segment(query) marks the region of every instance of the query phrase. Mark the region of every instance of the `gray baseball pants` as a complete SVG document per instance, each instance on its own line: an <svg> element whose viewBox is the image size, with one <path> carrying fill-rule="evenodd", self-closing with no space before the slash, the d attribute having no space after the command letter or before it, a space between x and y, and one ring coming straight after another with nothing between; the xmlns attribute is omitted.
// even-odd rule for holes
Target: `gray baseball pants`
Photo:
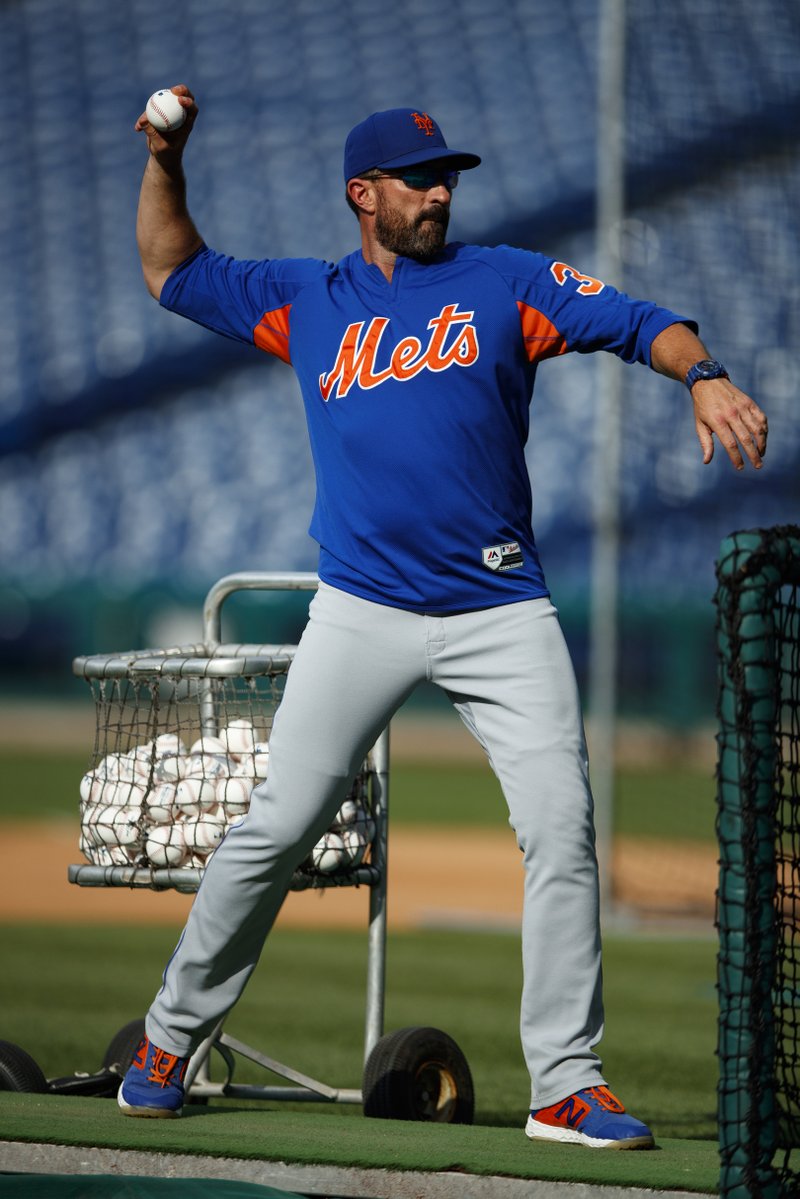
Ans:
<svg viewBox="0 0 800 1199"><path fill-rule="evenodd" d="M543 598L453 616L424 615L375 604L322 584L310 607L310 619L299 644L272 731L268 779L254 790L248 815L229 832L213 856L146 1022L149 1039L166 1051L187 1057L237 1000L253 970L285 896L292 872L330 825L364 757L394 713L422 680L440 685L484 749L502 787L524 866L521 1039L532 1082L532 1107L547 1106L577 1090L604 1082L594 1049L603 1031L597 870L587 756L574 672L553 605Z"/></svg>

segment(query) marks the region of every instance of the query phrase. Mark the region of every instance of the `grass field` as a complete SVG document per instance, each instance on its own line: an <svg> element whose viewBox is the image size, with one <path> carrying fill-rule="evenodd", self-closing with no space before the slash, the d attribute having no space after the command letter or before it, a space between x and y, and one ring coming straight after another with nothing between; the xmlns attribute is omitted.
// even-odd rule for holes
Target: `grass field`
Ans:
<svg viewBox="0 0 800 1199"><path fill-rule="evenodd" d="M715 784L712 775L697 769L659 766L649 770L624 768L619 771L614 828L620 835L714 842ZM436 825L498 826L507 823L507 814L498 783L488 766L397 762L391 772L391 821L405 824ZM89 748L83 753L36 753L6 749L0 750L0 769L3 785L0 794L0 819L78 819L78 784L88 764Z"/></svg>
<svg viewBox="0 0 800 1199"><path fill-rule="evenodd" d="M651 1185L713 1188L716 1123L716 946L711 938L607 936L605 943L606 1034L600 1048L609 1081L634 1113L649 1122L671 1153L680 1151L678 1140L706 1143L702 1165L675 1166L678 1172L646 1180ZM32 1054L48 1077L99 1069L107 1043L122 1025L144 1014L180 929L176 928L0 924L3 967L0 977L0 1039L14 1041ZM518 1012L521 972L518 934L474 931L391 932L387 949L386 1030L427 1023L444 1029L459 1042L471 1066L476 1091L476 1123L519 1146L529 1086L518 1039ZM367 954L365 933L278 929L270 938L264 958L226 1027L233 1036L336 1087L361 1087ZM391 823L412 826L454 825L505 826L507 818L499 787L487 766L400 762L391 768ZM647 771L626 769L619 776L616 827L621 835L714 844L714 782L700 770L659 768ZM0 754L0 820L78 821L78 782L87 765L88 751L42 753L5 749ZM381 1141L371 1120L358 1135L359 1106L219 1103L221 1146L236 1120L254 1106L282 1121L291 1113L323 1113L330 1123L318 1122L307 1152L324 1160L324 1127L340 1143L342 1120L365 1151L378 1153ZM97 1103L99 1130L110 1109L100 1100L64 1100L58 1119L85 1119L78 1105ZM277 1081L244 1060L237 1064L236 1081L271 1083ZM9 1129L25 1126L25 1117L0 1104L0 1137L6 1110ZM566 1164L547 1161L538 1177L570 1177ZM114 1144L115 1116L111 1112L104 1142ZM303 1139L302 1125L285 1127L285 1134Z"/></svg>
<svg viewBox="0 0 800 1199"><path fill-rule="evenodd" d="M631 1109L668 1137L711 1138L715 1137L715 950L710 940L608 939L605 958L607 1031L601 1048L609 1079ZM144 928L5 926L0 931L4 967L0 983L1 1039L15 1041L34 1056L48 1077L99 1068L106 1046L120 1026L145 1013L178 931ZM518 937L510 934L424 932L389 936L385 1028L430 1024L451 1033L466 1054L475 1078L477 1123L516 1127L524 1116L528 1087L517 1031L520 972ZM259 968L229 1022L229 1032L262 1051L337 1087L360 1087L365 990L366 938L358 933L275 930ZM267 1082L265 1074L243 1062L237 1080Z"/></svg>

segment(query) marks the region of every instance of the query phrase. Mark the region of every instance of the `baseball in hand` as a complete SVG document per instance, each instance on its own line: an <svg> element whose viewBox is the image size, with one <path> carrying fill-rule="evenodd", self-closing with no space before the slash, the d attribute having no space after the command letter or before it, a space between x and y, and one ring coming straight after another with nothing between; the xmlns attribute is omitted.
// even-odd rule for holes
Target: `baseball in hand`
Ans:
<svg viewBox="0 0 800 1199"><path fill-rule="evenodd" d="M168 89L163 89L154 93L149 99L146 106L146 116L151 125L160 132L171 132L183 125L186 119L186 109L180 104L178 96Z"/></svg>

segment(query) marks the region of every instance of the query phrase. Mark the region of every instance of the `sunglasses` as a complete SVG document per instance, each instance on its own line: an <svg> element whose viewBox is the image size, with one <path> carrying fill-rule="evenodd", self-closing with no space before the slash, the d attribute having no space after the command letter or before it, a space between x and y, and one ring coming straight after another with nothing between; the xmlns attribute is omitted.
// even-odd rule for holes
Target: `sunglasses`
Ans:
<svg viewBox="0 0 800 1199"><path fill-rule="evenodd" d="M428 190L443 184L451 193L458 184L460 172L456 170L446 170L430 168L417 168L399 172L387 172L371 176L373 178L391 178L401 180L407 187L417 190Z"/></svg>

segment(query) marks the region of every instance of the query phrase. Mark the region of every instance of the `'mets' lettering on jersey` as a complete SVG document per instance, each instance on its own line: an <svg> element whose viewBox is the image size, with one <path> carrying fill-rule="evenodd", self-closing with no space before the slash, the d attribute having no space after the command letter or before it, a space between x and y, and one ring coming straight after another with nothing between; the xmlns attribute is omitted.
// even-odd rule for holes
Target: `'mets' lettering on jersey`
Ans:
<svg viewBox="0 0 800 1199"><path fill-rule="evenodd" d="M427 327L431 332L425 348L419 338L410 336L399 341L392 350L389 365L377 370L379 347L391 322L389 317L374 317L367 325L365 321L350 323L342 337L332 369L319 377L320 392L324 401L345 397L354 384L365 391L374 388L390 379L402 382L412 379L423 370L441 372L453 366L470 367L480 357L477 331L473 323L474 311L459 312L457 303L444 306L438 315L429 321Z"/></svg>

